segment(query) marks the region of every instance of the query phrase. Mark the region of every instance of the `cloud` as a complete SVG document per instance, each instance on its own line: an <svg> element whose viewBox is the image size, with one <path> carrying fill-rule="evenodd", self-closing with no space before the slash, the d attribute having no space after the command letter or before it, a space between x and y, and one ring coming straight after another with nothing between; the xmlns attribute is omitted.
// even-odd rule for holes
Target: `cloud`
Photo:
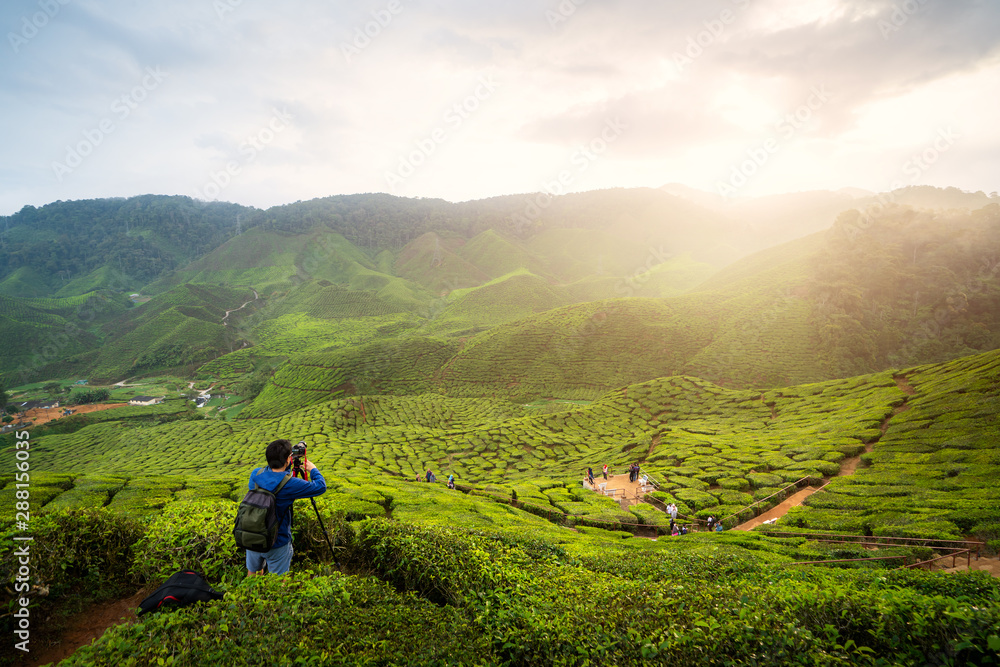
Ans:
<svg viewBox="0 0 1000 667"><path fill-rule="evenodd" d="M1000 5L973 0L671 0L605 1L541 0L486 4L455 0L399 0L391 20L385 19L390 0L327 4L293 0L278 5L237 0L188 0L164 5L118 1L71 0L19 49L0 49L0 113L13 132L0 148L0 206L7 210L59 199L126 194L121 187L188 192L239 152L239 143L266 123L274 108L288 109L295 121L223 194L258 206L342 192L385 189L384 172L439 124L450 106L469 94L480 76L493 76L502 85L448 138L406 186L406 194L463 198L530 190L564 163L577 145L592 139L608 119L618 118L629 126L578 186L655 185L674 179L705 187L738 158L771 135L780 119L803 105L814 86L825 86L832 98L792 137L756 182L769 188L796 185L795 173L810 173L811 184L827 179L831 188L852 185L877 189L896 156L917 149L941 124L960 124L971 135L927 179L969 178L971 187L992 189L984 181L1000 171L999 155L972 146L999 146L1000 138L990 116L995 98L982 76L1000 68ZM110 113L110 104L135 88L148 66L160 66L170 77L117 126L81 168L59 182L50 165ZM38 8L36 1L22 0L0 6L0 26L14 33ZM361 30L370 32L366 45L349 60L342 50ZM966 150L977 171L962 165Z"/></svg>

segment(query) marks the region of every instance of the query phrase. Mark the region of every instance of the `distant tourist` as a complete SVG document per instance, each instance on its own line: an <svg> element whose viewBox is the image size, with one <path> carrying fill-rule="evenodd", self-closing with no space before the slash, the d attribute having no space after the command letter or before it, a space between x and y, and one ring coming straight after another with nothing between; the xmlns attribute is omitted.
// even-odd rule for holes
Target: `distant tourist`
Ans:
<svg viewBox="0 0 1000 667"><path fill-rule="evenodd" d="M678 512L678 508L677 508L676 504L672 503L668 507L668 511L672 519L672 520L676 520Z"/></svg>
<svg viewBox="0 0 1000 667"><path fill-rule="evenodd" d="M715 524L715 529L714 527L715 532L722 532L724 529L722 524L721 521Z"/></svg>
<svg viewBox="0 0 1000 667"><path fill-rule="evenodd" d="M686 525L682 525L680 529L680 535L684 535L688 534L688 526Z"/></svg>
<svg viewBox="0 0 1000 667"><path fill-rule="evenodd" d="M672 524L671 532L671 536L678 536L681 534L680 531L677 526Z"/></svg>
<svg viewBox="0 0 1000 667"><path fill-rule="evenodd" d="M708 531L712 531L715 520L713 516L709 516L707 520L707 527Z"/></svg>
<svg viewBox="0 0 1000 667"><path fill-rule="evenodd" d="M592 487L594 484L594 476L593 472L592 467L588 467L587 470L587 476L589 481Z"/></svg>
<svg viewBox="0 0 1000 667"><path fill-rule="evenodd" d="M449 474L447 480L447 485L449 489L455 489L454 476L453 474Z"/></svg>
<svg viewBox="0 0 1000 667"><path fill-rule="evenodd" d="M606 482L608 479L608 472L609 468L607 464L603 464L603 475Z"/></svg>
<svg viewBox="0 0 1000 667"><path fill-rule="evenodd" d="M434 474L430 468L426 472L426 481L429 482L435 482L436 478Z"/></svg>

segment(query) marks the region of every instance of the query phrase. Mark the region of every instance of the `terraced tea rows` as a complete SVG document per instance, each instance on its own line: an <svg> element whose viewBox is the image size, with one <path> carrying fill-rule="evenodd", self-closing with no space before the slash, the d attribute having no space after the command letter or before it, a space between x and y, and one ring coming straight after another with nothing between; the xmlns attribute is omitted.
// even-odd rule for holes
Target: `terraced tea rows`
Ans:
<svg viewBox="0 0 1000 667"><path fill-rule="evenodd" d="M803 506L790 513L787 524L795 529L805 528L876 535L962 537L972 533L1000 547L1000 491L995 484L1000 475L1000 450L998 444L1000 401L1000 353L990 353L942 365L924 366L909 370L900 382L910 393L904 410L893 416L877 446L862 459L869 466L858 469L853 476L835 479L825 490L810 497Z"/></svg>
<svg viewBox="0 0 1000 667"><path fill-rule="evenodd" d="M329 400L345 394L350 395L362 393L416 394L434 391L434 385L430 378L457 350L457 344L421 337L415 337L331 351L321 351L296 357L281 366L260 396L242 414L243 418L277 417L302 407Z"/></svg>
<svg viewBox="0 0 1000 667"><path fill-rule="evenodd" d="M983 531L1000 521L995 492L982 487L998 472L993 436L997 410L997 352L907 372L919 393L912 400L891 372L766 392L728 391L705 381L681 376L660 379L611 392L591 405L550 414L529 415L525 409L505 401L451 398L435 395L354 397L325 402L276 418L232 422L200 421L143 427L116 422L93 425L72 434L46 436L33 443L33 464L39 471L121 474L123 462L147 473L235 477L262 461L264 444L277 437L308 440L312 457L332 477L382 473L411 479L431 468L441 480L450 472L465 484L534 485L540 477L576 485L586 467L607 463L617 470L636 460L661 484L661 500L678 503L683 514L726 516L802 477L817 482L838 472L843 461L874 448L865 458L876 464L814 496L810 506L793 515L796 526L842 530L865 530L857 502L885 493L878 526L889 534L909 534L924 528L950 534L977 526ZM952 415L945 408L959 391L969 407ZM856 513L823 512L822 504L838 503ZM905 485L930 487L909 499L901 494ZM894 472L887 477L879 466L884 456ZM956 524L956 512L969 518Z"/></svg>
<svg viewBox="0 0 1000 667"><path fill-rule="evenodd" d="M640 298L579 304L501 326L475 337L442 369L440 384L443 392L452 395L490 395L518 400L532 400L539 397L553 397L594 399L611 389L636 382L676 374L696 352L710 342L714 329L706 313L680 312L666 302Z"/></svg>

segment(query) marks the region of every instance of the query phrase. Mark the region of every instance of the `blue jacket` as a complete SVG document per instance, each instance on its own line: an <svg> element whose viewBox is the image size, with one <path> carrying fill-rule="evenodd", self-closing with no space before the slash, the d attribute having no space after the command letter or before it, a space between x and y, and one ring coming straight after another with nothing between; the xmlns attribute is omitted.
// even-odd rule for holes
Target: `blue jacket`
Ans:
<svg viewBox="0 0 1000 667"><path fill-rule="evenodd" d="M314 469L309 473L310 481L306 481L299 478L291 478L279 492L276 498L276 511L280 519L278 534L272 549L282 547L291 541L291 508L294 500L315 497L323 494L326 490L326 483L318 469ZM254 488L255 483L264 489L272 491L279 485L287 472L275 472L266 466L255 470L251 473L248 485L249 491Z"/></svg>

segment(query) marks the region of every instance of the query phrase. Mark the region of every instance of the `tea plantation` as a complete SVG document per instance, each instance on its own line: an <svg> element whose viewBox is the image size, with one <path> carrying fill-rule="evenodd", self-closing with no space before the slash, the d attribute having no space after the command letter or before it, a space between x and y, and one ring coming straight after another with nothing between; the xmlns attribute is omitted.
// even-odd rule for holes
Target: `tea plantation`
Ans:
<svg viewBox="0 0 1000 667"><path fill-rule="evenodd" d="M17 263L0 269L0 395L56 393L71 378L95 385L170 375L169 399L160 405L96 411L30 427L30 448L15 449L16 433L0 434L0 558L5 576L3 630L11 638L19 594L31 599L32 654L60 638L68 619L92 603L129 599L183 568L199 569L226 598L115 626L63 665L398 665L1000 665L1000 583L982 572L947 574L900 567L944 552L933 540L976 540L990 557L1000 551L1000 263L1000 207L932 211L890 207L860 225L860 212L846 210L826 233L782 232L784 243L750 256L747 231L658 191L612 191L559 197L538 219L519 225L520 196L461 204L377 195L335 197L257 211L147 198L92 206L95 216L51 217L74 204L21 213L6 256L23 263L28 249L41 257L69 224L113 229L119 267L144 278L124 281L94 247L60 245L68 259L62 280ZM277 437L303 441L328 482L327 494L295 510L295 559L290 576L248 578L231 530L250 470L264 464L264 448ZM586 468L622 473L635 462L657 487L643 502L620 502L582 485ZM799 491L812 494L771 526L734 531ZM18 535L32 536L29 589L15 593ZM692 533L672 537L664 505L671 502ZM195 409L181 394L196 388L216 395L210 408ZM25 663L10 641L0 644L0 665ZM857 545L827 542L832 533L873 538ZM720 270L704 262L745 256ZM149 221L134 206L159 203ZM704 531L709 516L726 530Z"/></svg>
<svg viewBox="0 0 1000 667"><path fill-rule="evenodd" d="M82 600L129 595L141 586L153 587L180 568L197 568L226 596L222 601L154 615L135 624L116 626L61 664L244 664L255 659L270 664L588 664L598 660L618 664L903 664L998 664L1000 584L985 574L943 575L914 570L801 568L792 562L842 557L845 553L803 538L777 539L750 533L697 533L654 541L580 524L570 528L480 495L447 490L441 485L362 475L330 475L329 490L317 503L337 547L332 560L310 507L299 507L295 520L296 563L290 576L245 579L242 553L232 543L231 528L245 480L180 477L38 476L33 489L51 488L55 500L74 494L73 500L33 518L34 545L46 556L35 562L35 581L48 592L44 598L33 588L35 616L58 624L58 610L79 608ZM575 490L551 481L532 487L538 493ZM6 531L0 558L13 567L10 531ZM268 645L261 636L297 638ZM878 556L900 553L890 549L867 553Z"/></svg>
<svg viewBox="0 0 1000 667"><path fill-rule="evenodd" d="M1000 647L1000 585L983 573L947 575L874 566L858 570L802 568L788 563L842 558L929 555L927 547L867 549L780 535L780 531L847 532L881 536L979 538L997 550L1000 502L992 481L1000 472L995 446L1000 398L1000 351L935 365L762 392L728 390L689 376L666 377L609 392L597 400L550 413L497 399L448 397L438 394L336 396L287 414L228 422L205 420L148 423L114 417L67 434L44 435L31 443L30 527L45 556L34 563L37 614L75 608L96 589L113 598L155 585L178 568L196 567L228 595L225 600L114 628L96 643L77 652L68 664L230 663L261 658L259 633L275 623L304 639L279 649L273 664L386 663L445 664L633 664L997 664ZM249 470L262 464L264 444L282 435L304 440L330 485L318 506L338 545L331 559L308 504L297 511L296 563L292 579L243 581L242 554L232 544L231 525ZM685 522L713 515L730 527L756 513L746 506L769 495L773 505L799 484L829 484L779 522L775 537L737 531L666 537L664 515L649 504L626 507L580 487L584 468L608 463L618 472L635 460L661 485L654 497L677 504ZM0 514L6 534L0 554L12 570L16 480L0 475ZM428 469L457 476L458 491L414 480ZM861 456L861 467L851 476L835 477L845 461ZM413 654L418 637L430 637L425 653ZM13 449L3 451L5 469L14 469Z"/></svg>

